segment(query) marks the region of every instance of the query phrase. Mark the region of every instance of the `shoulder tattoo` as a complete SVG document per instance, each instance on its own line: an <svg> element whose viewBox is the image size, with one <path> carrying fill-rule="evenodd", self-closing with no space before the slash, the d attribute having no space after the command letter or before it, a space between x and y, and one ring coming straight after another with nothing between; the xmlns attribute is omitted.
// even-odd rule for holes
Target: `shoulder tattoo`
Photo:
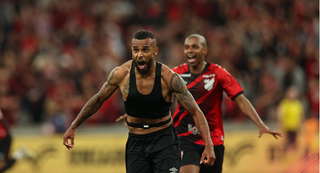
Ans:
<svg viewBox="0 0 320 173"><path fill-rule="evenodd" d="M187 89L186 85L183 80L179 75L175 73L175 74L172 75L170 84L171 86L171 87L176 94L176 96L180 102L181 103L185 106L185 107L190 113L195 111L195 104L196 104L192 96L188 90Z"/></svg>
<svg viewBox="0 0 320 173"><path fill-rule="evenodd" d="M187 89L185 84L183 80L181 78L177 73L174 73L171 78L170 84L173 91L182 93L186 92Z"/></svg>

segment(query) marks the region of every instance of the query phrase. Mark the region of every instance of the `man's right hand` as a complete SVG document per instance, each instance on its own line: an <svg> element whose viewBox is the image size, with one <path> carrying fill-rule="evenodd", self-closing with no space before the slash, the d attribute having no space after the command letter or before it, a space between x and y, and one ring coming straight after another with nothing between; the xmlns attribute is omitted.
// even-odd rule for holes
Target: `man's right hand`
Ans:
<svg viewBox="0 0 320 173"><path fill-rule="evenodd" d="M74 147L74 140L76 132L75 129L69 128L65 133L63 136L63 146L64 144L67 148L69 150ZM70 142L69 144L69 140L70 138Z"/></svg>
<svg viewBox="0 0 320 173"><path fill-rule="evenodd" d="M200 162L200 164L204 164L206 165L213 166L214 162L216 159L215 153L213 149L214 148L209 147L205 147L205 148L202 155Z"/></svg>
<svg viewBox="0 0 320 173"><path fill-rule="evenodd" d="M116 119L116 122L118 122L122 120L123 120L124 125L128 126L127 125L127 116L129 115L125 114Z"/></svg>

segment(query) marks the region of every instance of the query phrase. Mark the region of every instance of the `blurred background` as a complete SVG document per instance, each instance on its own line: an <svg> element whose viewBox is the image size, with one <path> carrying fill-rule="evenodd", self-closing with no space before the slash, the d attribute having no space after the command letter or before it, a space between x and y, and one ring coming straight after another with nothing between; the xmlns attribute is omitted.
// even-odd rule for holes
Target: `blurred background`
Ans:
<svg viewBox="0 0 320 173"><path fill-rule="evenodd" d="M171 68L185 62L183 51L185 37L194 33L202 34L206 37L208 46L206 61L218 64L225 68L244 87L245 95L251 102L264 122L273 129L284 132L283 120L279 118L279 108L289 88L294 85L297 90L296 98L304 107L304 115L297 130L298 135L297 146L291 154L284 150L285 138L277 140L267 137L257 140L258 132L253 123L241 113L236 104L226 97L223 106L223 116L226 133L226 160L224 166L225 173L270 172L271 165L283 164L280 170L274 168L273 172L286 172L317 171L310 167L319 164L318 157L308 160L309 166L301 166L301 161L309 157L311 153L318 155L319 151L318 125L319 117L319 1L314 0L134 0L0 0L0 108L13 133L13 150L24 144L39 154L39 146L53 145L51 149L58 153L54 159L41 166L22 162L13 168L11 172L18 172L22 169L26 172L53 172L52 163L60 165L60 172L72 172L75 163L84 164L71 160L78 157L76 153L67 151L62 144L62 135L84 105L100 88L113 68L131 59L131 40L134 33L139 30L151 30L156 36L160 52L156 60L166 64ZM123 152L127 131L122 123L116 123L115 119L125 112L120 92L116 92L101 108L98 112L84 123L79 130L79 145L85 147L94 147L103 141L108 146L122 146L114 157L118 158L120 166L111 171L112 164L106 167L102 164L85 166L90 170L113 172L124 171L124 157ZM233 144L242 145L241 139L252 142L243 146L253 146L246 157L234 159L231 149ZM257 172L255 168L251 168L236 161L241 160L244 164L253 163L249 160L260 160L265 164L256 166L265 169ZM94 144L86 146L85 138L96 136ZM80 152L84 160L93 157L105 157ZM67 158L67 163L57 162ZM261 149L265 154L257 155ZM83 168L74 172L87 171ZM244 168L236 167L242 164Z"/></svg>

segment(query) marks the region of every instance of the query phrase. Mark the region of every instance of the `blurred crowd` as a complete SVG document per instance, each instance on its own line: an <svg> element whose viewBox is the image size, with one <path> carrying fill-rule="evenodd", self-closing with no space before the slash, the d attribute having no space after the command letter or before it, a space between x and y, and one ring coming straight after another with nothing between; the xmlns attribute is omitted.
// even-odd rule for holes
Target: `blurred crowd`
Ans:
<svg viewBox="0 0 320 173"><path fill-rule="evenodd" d="M157 37L157 42L160 52L157 56L157 60L166 64L171 68L185 62L183 51L185 37L194 32L206 36L208 47L208 53L206 60L220 65L228 70L244 88L246 97L251 101L264 121L276 121L276 108L288 87L293 85L298 88L299 96L304 105L307 117L319 117L319 4L318 0L159 0L0 0L0 107L4 115L12 125L31 124L53 124L56 132L63 132L66 125L70 124L87 100L97 92L106 80L107 76L113 68L131 59L131 52L130 48L132 36L136 31L143 29L153 31ZM124 111L121 95L118 90L86 124L112 124ZM242 121L246 119L231 100L225 99L223 110L225 120Z"/></svg>

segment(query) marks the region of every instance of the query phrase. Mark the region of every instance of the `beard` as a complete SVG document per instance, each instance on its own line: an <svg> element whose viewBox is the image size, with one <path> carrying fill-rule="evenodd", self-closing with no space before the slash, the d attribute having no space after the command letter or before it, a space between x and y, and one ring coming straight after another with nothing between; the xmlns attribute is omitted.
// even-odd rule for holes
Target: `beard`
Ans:
<svg viewBox="0 0 320 173"><path fill-rule="evenodd" d="M137 66L139 66L138 62L134 61L135 64L139 73L142 75L143 75L147 74L150 70L151 68L152 62L150 59L147 63L146 61L146 66L147 68L142 70Z"/></svg>

